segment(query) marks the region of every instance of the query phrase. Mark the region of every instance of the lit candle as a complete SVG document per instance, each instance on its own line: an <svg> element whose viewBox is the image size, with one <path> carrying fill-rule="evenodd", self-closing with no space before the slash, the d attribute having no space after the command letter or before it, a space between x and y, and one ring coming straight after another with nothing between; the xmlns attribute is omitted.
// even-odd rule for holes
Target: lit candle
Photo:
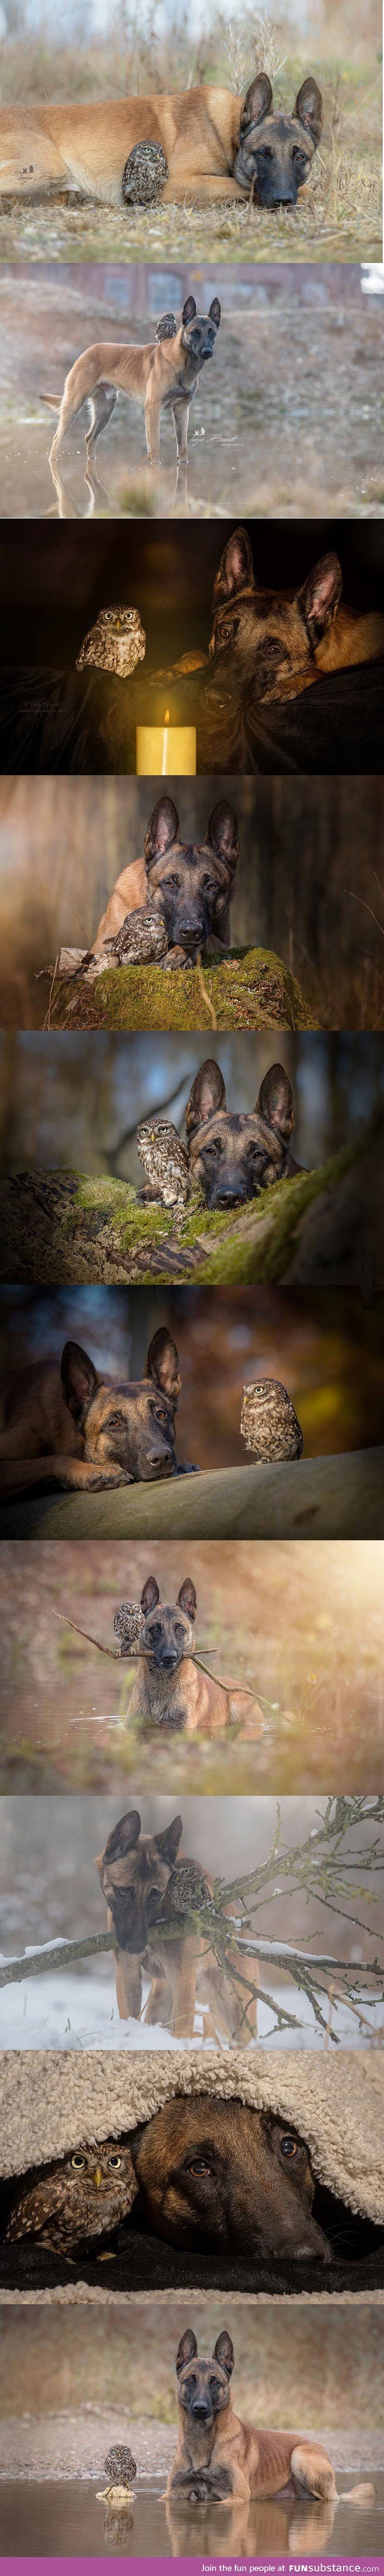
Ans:
<svg viewBox="0 0 384 2576"><path fill-rule="evenodd" d="M167 708L163 726L148 725L136 727L136 766L137 774L156 776L181 776L196 773L196 728L192 726L175 726L170 724L169 711Z"/></svg>

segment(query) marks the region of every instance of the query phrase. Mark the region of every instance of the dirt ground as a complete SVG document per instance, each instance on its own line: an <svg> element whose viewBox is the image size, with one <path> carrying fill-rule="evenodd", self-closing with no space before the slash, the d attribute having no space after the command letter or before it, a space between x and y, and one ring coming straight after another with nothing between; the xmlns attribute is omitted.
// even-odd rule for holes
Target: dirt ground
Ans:
<svg viewBox="0 0 384 2576"><path fill-rule="evenodd" d="M50 266L35 272L3 268L0 282L1 388L0 417L0 485L3 517L161 516L171 511L223 516L238 510L255 517L376 517L384 515L381 416L384 327L384 298L363 293L357 272L355 296L345 295L341 271L339 298L324 295L324 272L313 269L303 303L299 271L291 270L284 296L271 298L270 284L255 275L254 308L236 309L236 284L229 271L221 326L212 363L202 376L189 421L189 490L187 503L175 493L175 446L173 424L163 421L161 436L162 474L151 478L147 470L143 414L123 396L98 450L98 477L92 485L85 482L87 410L66 439L61 486L55 493L48 460L55 420L43 399L45 392L61 393L66 371L82 348L98 336L144 340L153 334L147 312L135 320L122 311L117 270L76 271L65 265L58 281L50 246ZM159 311L164 290L159 277Z"/></svg>

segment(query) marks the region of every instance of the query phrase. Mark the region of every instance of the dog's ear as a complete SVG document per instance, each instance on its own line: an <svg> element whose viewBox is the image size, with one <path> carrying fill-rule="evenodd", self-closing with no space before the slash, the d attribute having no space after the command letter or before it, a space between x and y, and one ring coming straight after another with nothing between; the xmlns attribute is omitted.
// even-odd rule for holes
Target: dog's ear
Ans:
<svg viewBox="0 0 384 2576"><path fill-rule="evenodd" d="M322 96L316 80L312 76L308 76L302 84L296 99L294 111L305 131L309 134L316 146L320 139L323 124L322 101Z"/></svg>
<svg viewBox="0 0 384 2576"><path fill-rule="evenodd" d="M286 1071L279 1063L275 1063L264 1077L255 1106L260 1115L282 1136L287 1144L292 1132L294 1123L294 1110L292 1088Z"/></svg>
<svg viewBox="0 0 384 2576"><path fill-rule="evenodd" d="M161 1327L154 1335L149 1348L144 1373L145 1378L150 1377L163 1393L171 1399L172 1403L176 1405L181 1383L177 1347L167 1328Z"/></svg>
<svg viewBox="0 0 384 2576"><path fill-rule="evenodd" d="M149 1575L143 1587L141 1597L141 1606L145 1617L152 1608L156 1606L160 1599L160 1590L155 1578Z"/></svg>
<svg viewBox="0 0 384 2576"><path fill-rule="evenodd" d="M160 856L164 855L179 836L179 820L176 808L171 798L165 795L160 797L151 815L144 841L144 852L148 871Z"/></svg>
<svg viewBox="0 0 384 2576"><path fill-rule="evenodd" d="M220 1068L214 1060L207 1059L200 1068L193 1082L186 1112L186 1123L188 1140L192 1137L200 1127L206 1123L213 1113L225 1109L225 1084Z"/></svg>
<svg viewBox="0 0 384 2576"><path fill-rule="evenodd" d="M215 850L227 868L231 878L235 872L239 855L239 847L237 821L231 805L226 799L222 799L216 805L209 819L207 830L207 841Z"/></svg>
<svg viewBox="0 0 384 2576"><path fill-rule="evenodd" d="M240 134L242 137L248 128L261 123L272 110L272 85L266 73L259 73L253 80L246 94L241 111L240 126Z"/></svg>
<svg viewBox="0 0 384 2576"><path fill-rule="evenodd" d="M218 298L214 296L209 308L209 317L215 325L217 331L221 321L221 305Z"/></svg>
<svg viewBox="0 0 384 2576"><path fill-rule="evenodd" d="M100 1877L103 1869L115 1860L122 1858L137 1845L141 1830L141 1819L138 1811L133 1810L127 1812L119 1821L111 1832L102 1855L94 1861Z"/></svg>
<svg viewBox="0 0 384 2576"><path fill-rule="evenodd" d="M330 552L324 556L310 573L297 596L297 603L301 609L311 642L316 645L335 618L339 604L342 590L342 573L340 563L336 554Z"/></svg>
<svg viewBox="0 0 384 2576"><path fill-rule="evenodd" d="M100 1379L90 1358L76 1342L68 1341L65 1345L62 1353L60 1374L64 1397L70 1412L78 1423L82 1421L99 1384Z"/></svg>
<svg viewBox="0 0 384 2576"><path fill-rule="evenodd" d="M196 1617L197 1605L197 1597L195 1587L190 1578L185 1578L181 1586L177 1597L178 1603L186 1615L193 1621Z"/></svg>
<svg viewBox="0 0 384 2576"><path fill-rule="evenodd" d="M220 2367L224 2368L229 2379L233 2370L235 2357L233 2344L229 2333L224 2329L219 2335L215 2345L213 2358L217 2360Z"/></svg>
<svg viewBox="0 0 384 2576"><path fill-rule="evenodd" d="M176 2355L176 2370L178 2374L197 2353L198 2348L196 2337L191 2329L187 2329L181 2338Z"/></svg>
<svg viewBox="0 0 384 2576"><path fill-rule="evenodd" d="M241 591L245 585L251 583L254 588L254 575L252 551L249 538L245 530L240 526L227 541L223 551L214 587L214 601L215 605Z"/></svg>
<svg viewBox="0 0 384 2576"><path fill-rule="evenodd" d="M183 1830L182 1819L180 1815L176 1815L166 1828L154 1836L156 1847L163 1859L172 1866L176 1859Z"/></svg>
<svg viewBox="0 0 384 2576"><path fill-rule="evenodd" d="M193 296L189 294L184 304L182 312L182 324L186 325L194 319L197 309L196 302Z"/></svg>

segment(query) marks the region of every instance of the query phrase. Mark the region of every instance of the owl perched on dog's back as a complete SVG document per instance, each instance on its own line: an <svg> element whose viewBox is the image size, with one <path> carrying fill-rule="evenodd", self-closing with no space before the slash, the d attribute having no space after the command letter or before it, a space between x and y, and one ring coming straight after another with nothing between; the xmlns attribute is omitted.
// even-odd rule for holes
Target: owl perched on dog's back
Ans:
<svg viewBox="0 0 384 2576"><path fill-rule="evenodd" d="M145 658L146 638L138 610L120 604L101 609L93 626L85 636L76 661L76 668L80 668L86 663L126 678L133 674L139 662Z"/></svg>
<svg viewBox="0 0 384 2576"><path fill-rule="evenodd" d="M61 2160L46 2166L30 2185L27 2181L18 2185L8 2216L6 2237L13 2240L32 2236L47 2245L68 2255L80 2243L94 2241L112 2235L127 2215L131 2205L134 2189L130 2150L111 2139L100 2143L82 2145Z"/></svg>

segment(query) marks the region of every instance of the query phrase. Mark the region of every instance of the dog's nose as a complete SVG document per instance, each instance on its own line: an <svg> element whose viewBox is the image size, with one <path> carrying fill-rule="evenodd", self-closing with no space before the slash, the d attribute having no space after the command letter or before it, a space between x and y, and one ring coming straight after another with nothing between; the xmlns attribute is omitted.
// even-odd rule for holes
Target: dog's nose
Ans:
<svg viewBox="0 0 384 2576"><path fill-rule="evenodd" d="M237 1204L244 1194L243 1186L240 1180L236 1183L232 1178L224 1179L220 1179L220 1185L216 1197L216 1203L218 1207Z"/></svg>
<svg viewBox="0 0 384 2576"><path fill-rule="evenodd" d="M206 2420L211 2411L209 2401L205 2400L200 2401L194 2401L190 2410L193 2416L198 2420Z"/></svg>
<svg viewBox="0 0 384 2576"><path fill-rule="evenodd" d="M155 1464L159 1464L163 1462L165 1456L171 1456L171 1449L169 1444L164 1440L161 1446L153 1446L150 1451L146 1453L146 1463Z"/></svg>
<svg viewBox="0 0 384 2576"><path fill-rule="evenodd" d="M161 1659L165 1670L172 1669L176 1666L178 1658L176 1650L163 1654Z"/></svg>
<svg viewBox="0 0 384 2576"><path fill-rule="evenodd" d="M196 938L202 926L201 922L197 920L195 915L193 916L184 915L183 917L179 916L178 926L180 937L191 937Z"/></svg>

